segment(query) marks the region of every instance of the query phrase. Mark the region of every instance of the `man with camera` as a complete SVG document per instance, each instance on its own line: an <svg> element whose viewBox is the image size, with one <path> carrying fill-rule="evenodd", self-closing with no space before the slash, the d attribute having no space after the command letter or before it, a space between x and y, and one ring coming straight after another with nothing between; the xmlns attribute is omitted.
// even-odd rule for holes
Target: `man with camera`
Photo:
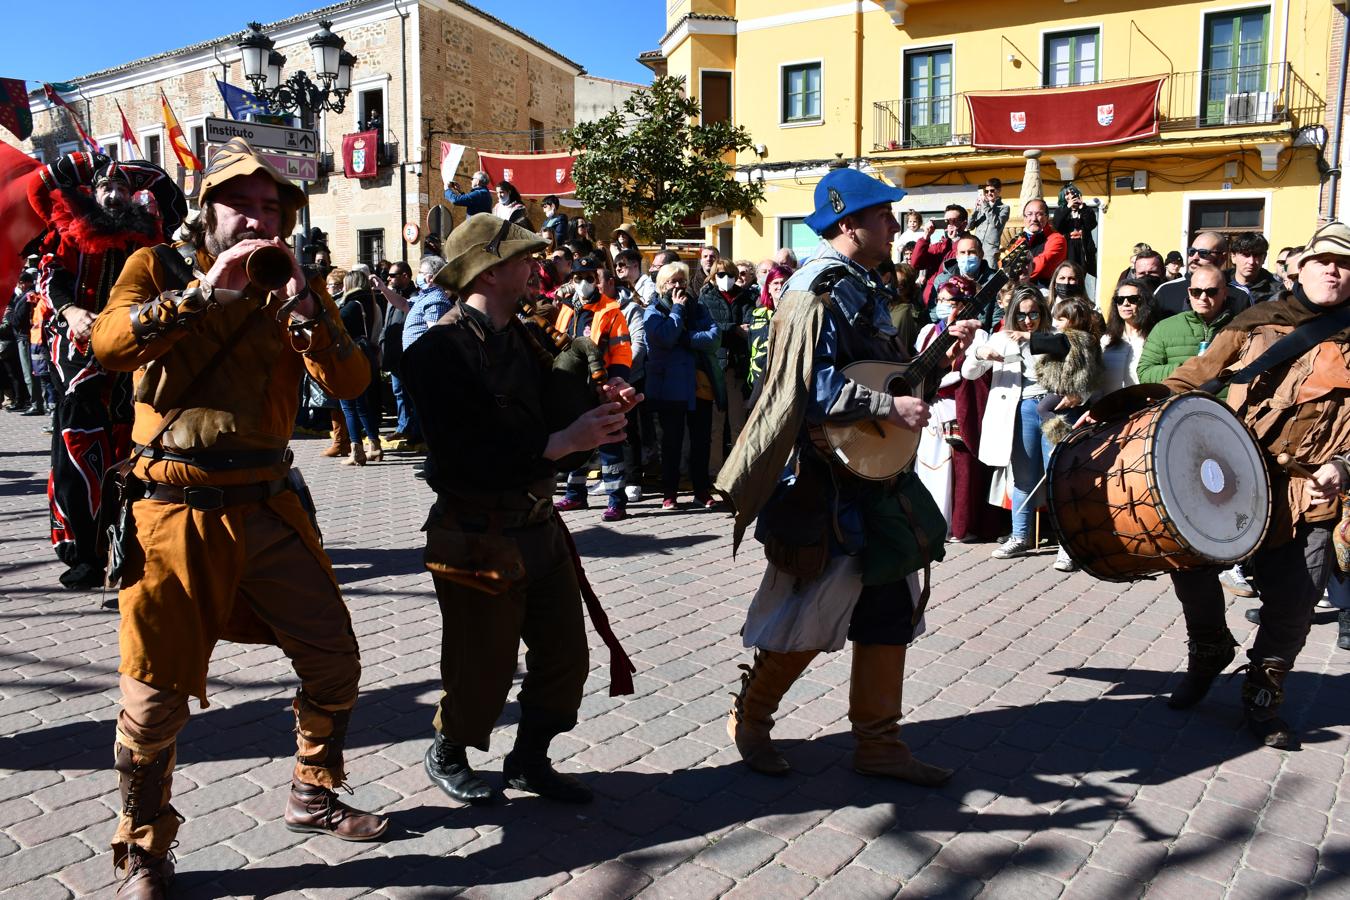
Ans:
<svg viewBox="0 0 1350 900"><path fill-rule="evenodd" d="M996 177L991 177L982 185L980 195L970 217L970 231L980 242L984 260L991 267L996 266L1001 244L1001 237L1009 219L1010 209L1002 200L1001 194L1002 186L1001 180Z"/></svg>
<svg viewBox="0 0 1350 900"><path fill-rule="evenodd" d="M923 235L917 242L911 258L911 264L918 270L926 274L924 294L925 303L931 305L936 297L936 276L942 272L947 262L955 257L958 238L967 232L968 214L964 207L952 203L945 208L942 222L930 221L925 225ZM944 230L941 237L935 240L932 236L940 224Z"/></svg>
<svg viewBox="0 0 1350 900"><path fill-rule="evenodd" d="M206 705L206 676L212 649L219 640L278 645L290 659L301 682L293 702L298 750L284 819L288 830L329 833L346 840L371 840L383 834L387 821L340 803L335 792L347 779L342 756L360 673L357 645L341 592L292 472L288 443L305 371L335 398L355 398L369 382L369 364L343 329L335 307L316 278L312 287L280 236L290 234L306 196L240 138L223 145L201 181L202 212L189 244L141 249L130 258L93 328L93 349L104 368L135 373L134 468L126 489L132 529L121 547L120 637L122 710L117 720L115 762L121 793L119 824L112 842L115 866L126 871L118 898L164 897L174 869L169 855L181 818L169 803L177 735L187 720L190 697ZM267 291L252 283L267 277L279 286Z"/></svg>

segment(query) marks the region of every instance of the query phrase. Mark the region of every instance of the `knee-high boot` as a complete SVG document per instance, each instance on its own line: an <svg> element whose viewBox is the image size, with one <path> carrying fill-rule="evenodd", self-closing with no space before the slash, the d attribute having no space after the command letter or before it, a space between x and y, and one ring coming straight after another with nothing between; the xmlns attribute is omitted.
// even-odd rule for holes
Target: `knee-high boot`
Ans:
<svg viewBox="0 0 1350 900"><path fill-rule="evenodd" d="M297 759L284 819L288 830L299 832L324 832L349 841L365 841L381 837L389 823L385 817L360 811L339 801L335 789L345 784L345 774L343 754L351 708L328 709L315 703L300 689L292 704L296 719Z"/></svg>
<svg viewBox="0 0 1350 900"><path fill-rule="evenodd" d="M117 830L112 842L114 867L122 873L122 881L116 893L117 900L157 900L165 896L174 876L174 865L169 855L181 818L169 803L176 749L173 743L152 754L143 753L119 742L115 746L115 769L118 773L121 809Z"/></svg>
<svg viewBox="0 0 1350 900"><path fill-rule="evenodd" d="M350 441L345 418L340 410L331 410L332 420L332 445L321 452L321 456L332 458L346 457L350 452Z"/></svg>
<svg viewBox="0 0 1350 900"><path fill-rule="evenodd" d="M752 666L742 665L741 689L734 697L728 720L727 730L743 759L751 769L765 774L786 775L790 770L790 765L772 743L770 733L774 722L773 716L783 696L817 654L815 650L784 652L756 650Z"/></svg>
<svg viewBox="0 0 1350 900"><path fill-rule="evenodd" d="M902 646L854 643L850 692L849 716L857 743L854 758L854 770L864 774L887 776L923 786L936 786L944 783L952 776L952 770L928 764L916 759L900 736L899 720L902 714L902 685L907 647Z"/></svg>

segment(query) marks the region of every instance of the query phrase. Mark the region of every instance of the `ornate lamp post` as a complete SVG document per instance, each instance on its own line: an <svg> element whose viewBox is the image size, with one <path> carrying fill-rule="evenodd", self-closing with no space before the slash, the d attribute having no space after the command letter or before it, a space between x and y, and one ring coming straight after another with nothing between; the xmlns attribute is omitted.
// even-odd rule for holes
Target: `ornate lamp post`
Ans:
<svg viewBox="0 0 1350 900"><path fill-rule="evenodd" d="M322 110L342 113L351 87L351 73L356 57L344 50L345 41L331 31L331 21L321 20L319 31L309 38L317 85L304 70L294 73L283 82L281 74L287 58L274 50L274 42L264 34L259 23L249 22L249 31L239 43L245 75L252 85L256 95L278 113L296 112L307 127L313 122L315 114Z"/></svg>

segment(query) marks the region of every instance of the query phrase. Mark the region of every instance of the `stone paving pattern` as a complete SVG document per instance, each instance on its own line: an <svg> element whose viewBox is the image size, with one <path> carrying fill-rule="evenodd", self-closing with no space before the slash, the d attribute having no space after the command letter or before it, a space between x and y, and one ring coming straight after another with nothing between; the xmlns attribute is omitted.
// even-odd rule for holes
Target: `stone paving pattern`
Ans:
<svg viewBox="0 0 1350 900"><path fill-rule="evenodd" d="M181 738L174 803L188 819L180 834L178 897L576 898L925 897L958 898L1278 898L1350 896L1350 653L1335 649L1333 615L1321 612L1289 687L1288 715L1305 733L1299 753L1255 748L1239 724L1239 679L1219 681L1206 704L1186 714L1170 711L1163 700L1185 662L1181 613L1166 580L1118 586L1051 570L1052 554L1006 562L988 559L989 545L953 545L935 572L928 633L910 650L904 737L928 760L958 768L949 786L933 791L856 775L849 766L847 652L821 656L789 693L775 732L797 772L782 780L751 773L730 748L723 724L738 664L750 659L736 634L764 563L753 541L733 560L728 519L704 512L663 513L648 499L616 526L601 525L597 508L568 516L590 575L638 669L635 697L609 698L604 648L592 634L592 670L578 728L553 744L561 768L583 774L598 796L591 807L566 807L516 793L494 808L460 808L429 783L421 767L438 686L439 613L421 558L419 529L432 496L402 454L357 471L318 456L324 440L295 442L360 639L364 670L348 755L354 803L392 816L391 839L371 846L289 833L280 821L293 751L290 666L275 648L222 644L212 660L209 710L196 709ZM93 595L62 593L46 535L44 420L2 413L0 428L0 898L109 897L114 889L108 843L117 807L111 748L117 699L117 620ZM512 702L487 754L469 753L494 781L513 736L516 708ZM1239 601L1228 612L1235 635L1251 638Z"/></svg>

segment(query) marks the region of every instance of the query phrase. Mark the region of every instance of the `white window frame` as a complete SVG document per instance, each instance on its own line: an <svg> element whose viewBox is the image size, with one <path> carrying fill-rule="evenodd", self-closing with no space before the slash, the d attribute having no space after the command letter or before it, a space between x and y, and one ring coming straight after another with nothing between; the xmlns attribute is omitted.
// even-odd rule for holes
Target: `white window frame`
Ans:
<svg viewBox="0 0 1350 900"><path fill-rule="evenodd" d="M735 75L734 70L721 68L708 68L700 67L698 71L699 80L700 124L704 124L703 115L703 73L724 74L728 76L729 84L729 121L734 124L736 120L735 97ZM823 109L823 89L822 91L822 111Z"/></svg>
<svg viewBox="0 0 1350 900"><path fill-rule="evenodd" d="M384 73L377 76L369 77L358 82L354 82L351 87L353 132L361 130L362 113L360 100L361 94L378 88L382 93L383 121L383 130L385 140L392 132L390 118L391 111L389 103L389 88L392 76L388 73Z"/></svg>
<svg viewBox="0 0 1350 900"><path fill-rule="evenodd" d="M57 145L57 153L58 157L63 156L78 151L83 145L81 141L71 141L61 143Z"/></svg>
<svg viewBox="0 0 1350 900"><path fill-rule="evenodd" d="M1045 66L1046 60L1047 40L1056 36L1096 30L1096 45L1097 57L1096 61L1097 75L1096 82L1101 82L1105 77L1105 60L1104 29L1102 23L1082 23L1071 27L1059 27L1044 29L1040 31L1041 80L1043 88L1046 77Z"/></svg>
<svg viewBox="0 0 1350 900"><path fill-rule="evenodd" d="M101 136L96 136L95 139L100 146L106 151L108 147L115 146L118 148L116 157L119 162L126 158L124 150L123 143L120 133Z"/></svg>
<svg viewBox="0 0 1350 900"><path fill-rule="evenodd" d="M779 64L777 81L778 127L783 128L815 127L825 124L824 112L826 107L826 83L823 58L786 61ZM786 121L784 104L785 96L785 69L807 65L815 65L819 67L820 75L820 115L814 119L791 121Z"/></svg>
<svg viewBox="0 0 1350 900"><path fill-rule="evenodd" d="M33 158L45 165L47 161L46 158L46 154L44 149L40 147L36 147L28 154Z"/></svg>
<svg viewBox="0 0 1350 900"><path fill-rule="evenodd" d="M160 146L159 161L153 161L167 172L168 168L165 166L166 154L169 150L167 140L167 136L162 126L159 126L142 131L137 134L143 153L150 137L154 136L159 138Z"/></svg>
<svg viewBox="0 0 1350 900"><path fill-rule="evenodd" d="M206 155L208 150L212 145L210 141L205 139L205 122L208 116L204 115L191 119L180 119L179 123L183 133L184 139L188 147L195 155L197 151L192 142L192 132L194 128L199 127L203 128L204 136L202 152L200 156L200 161L204 168L207 164ZM174 164L179 165L176 152L174 158ZM164 146L169 147L166 140Z"/></svg>

